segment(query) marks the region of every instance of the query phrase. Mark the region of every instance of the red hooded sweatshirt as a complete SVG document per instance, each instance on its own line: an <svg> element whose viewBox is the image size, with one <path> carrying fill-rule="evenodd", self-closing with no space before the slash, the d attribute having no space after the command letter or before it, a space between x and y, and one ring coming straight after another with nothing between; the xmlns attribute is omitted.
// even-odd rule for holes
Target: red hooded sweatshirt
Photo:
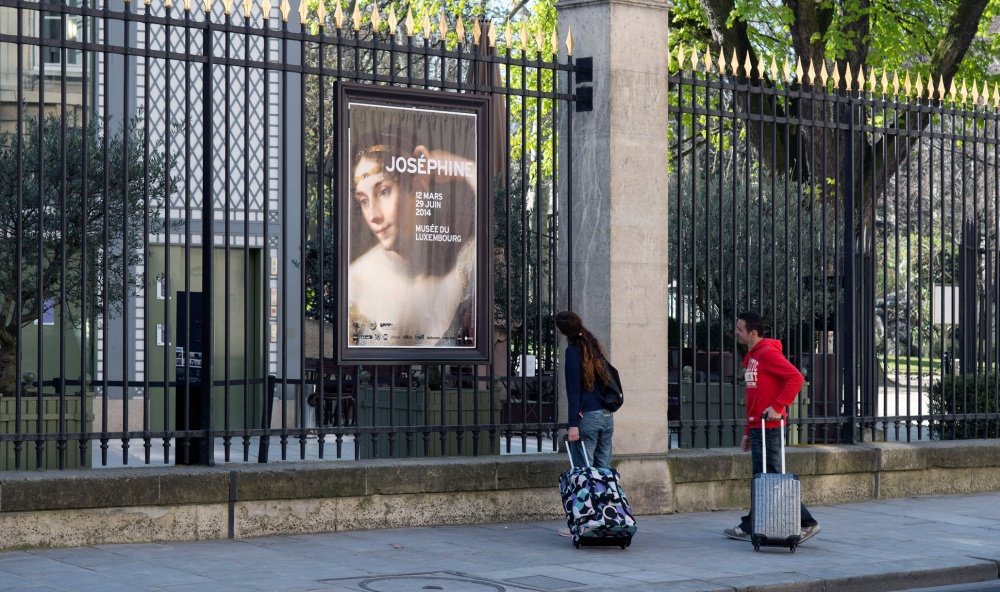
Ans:
<svg viewBox="0 0 1000 592"><path fill-rule="evenodd" d="M781 341L764 337L744 357L747 406L747 425L745 429L745 435L749 434L749 429L760 427L761 416L766 407L771 407L777 412L787 417L786 406L792 403L799 392L804 382L804 376L783 356ZM767 421L766 428L780 427L780 421Z"/></svg>

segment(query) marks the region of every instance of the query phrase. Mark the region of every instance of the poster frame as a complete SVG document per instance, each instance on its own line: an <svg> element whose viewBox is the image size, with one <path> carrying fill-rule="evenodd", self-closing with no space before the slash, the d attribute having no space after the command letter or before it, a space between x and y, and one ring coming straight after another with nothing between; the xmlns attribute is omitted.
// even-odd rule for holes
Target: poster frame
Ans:
<svg viewBox="0 0 1000 592"><path fill-rule="evenodd" d="M337 306L334 330L335 352L339 365L373 363L394 364L431 363L492 363L493 309L493 230L491 190L493 173L489 157L491 143L489 119L493 99L488 95L394 87L359 83L338 82L336 86L337 104L335 124L336 165L335 170L336 203L337 253ZM369 105L457 112L475 115L477 135L476 184L477 225L476 240L476 294L475 317L476 347L434 346L406 346L350 347L347 338L349 330L348 294L350 253L348 241L352 206L350 175L343 173L350 170L352 158L349 149L349 106L352 102Z"/></svg>

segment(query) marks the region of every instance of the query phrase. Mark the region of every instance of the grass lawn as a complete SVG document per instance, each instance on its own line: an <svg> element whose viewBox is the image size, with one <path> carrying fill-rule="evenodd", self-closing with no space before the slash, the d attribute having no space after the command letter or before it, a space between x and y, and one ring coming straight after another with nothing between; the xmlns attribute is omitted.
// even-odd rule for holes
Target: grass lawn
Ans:
<svg viewBox="0 0 1000 592"><path fill-rule="evenodd" d="M885 359L886 369L890 372L895 372L896 374L913 375L940 374L941 366L941 359L937 358L916 358L906 357L894 358L890 357Z"/></svg>

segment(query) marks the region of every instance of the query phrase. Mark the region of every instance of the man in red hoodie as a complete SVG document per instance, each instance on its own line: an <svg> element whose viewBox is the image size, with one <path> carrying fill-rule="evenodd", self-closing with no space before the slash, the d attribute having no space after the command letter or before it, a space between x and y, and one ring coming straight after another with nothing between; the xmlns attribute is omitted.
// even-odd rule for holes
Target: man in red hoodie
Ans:
<svg viewBox="0 0 1000 592"><path fill-rule="evenodd" d="M739 314L735 334L737 340L748 349L743 361L745 371L747 422L741 445L742 451L752 451L752 471L754 475L763 472L762 452L763 438L767 440L767 472L781 472L781 461L780 448L782 433L780 420L786 416L786 407L792 403L799 392L804 381L802 374L783 356L781 341L761 337L766 329L762 316L755 311L747 311ZM803 503L801 507L801 543L820 532L820 527ZM730 538L749 541L752 522L752 508L751 515L743 516L740 525L724 530L724 534ZM766 421L764 431L759 427L763 417Z"/></svg>

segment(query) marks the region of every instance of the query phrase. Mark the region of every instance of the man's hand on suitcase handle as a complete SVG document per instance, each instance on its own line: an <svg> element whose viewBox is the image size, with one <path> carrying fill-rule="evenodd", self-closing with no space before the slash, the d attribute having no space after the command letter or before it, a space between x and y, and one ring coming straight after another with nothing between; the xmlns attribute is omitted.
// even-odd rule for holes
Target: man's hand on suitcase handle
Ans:
<svg viewBox="0 0 1000 592"><path fill-rule="evenodd" d="M764 418L769 421L777 421L781 419L782 415L776 412L772 407L767 407L762 413ZM744 435L741 440L741 451L747 452L751 450L750 440L748 435Z"/></svg>
<svg viewBox="0 0 1000 592"><path fill-rule="evenodd" d="M567 439L572 442L580 440L579 427L569 427L567 434Z"/></svg>

